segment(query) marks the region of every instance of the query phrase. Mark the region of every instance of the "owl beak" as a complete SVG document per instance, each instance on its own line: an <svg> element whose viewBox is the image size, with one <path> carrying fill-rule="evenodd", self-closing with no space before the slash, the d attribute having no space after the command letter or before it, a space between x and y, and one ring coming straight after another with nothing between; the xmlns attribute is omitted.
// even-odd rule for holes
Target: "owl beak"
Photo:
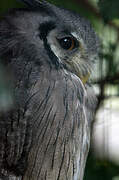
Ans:
<svg viewBox="0 0 119 180"><path fill-rule="evenodd" d="M90 76L90 73L88 73L84 76L80 76L80 73L78 76L81 80L83 84L87 84L86 83L88 80Z"/></svg>

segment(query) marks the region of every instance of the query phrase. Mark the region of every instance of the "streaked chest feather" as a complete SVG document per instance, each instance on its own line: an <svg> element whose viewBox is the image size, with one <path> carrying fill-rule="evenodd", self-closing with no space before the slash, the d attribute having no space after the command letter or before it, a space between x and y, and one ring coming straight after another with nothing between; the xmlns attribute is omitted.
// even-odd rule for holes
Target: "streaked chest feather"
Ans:
<svg viewBox="0 0 119 180"><path fill-rule="evenodd" d="M66 179L71 180L78 180L78 176L83 176L83 168L85 165L85 160L87 155L89 144L89 134L88 119L86 118L86 114L85 103L87 96L86 90L79 78L78 78L72 74L66 75L62 78L55 80L48 80L47 78L39 80L34 87L31 92L34 96L31 100L32 104L31 108L32 112L32 117L34 137L34 145L30 153L29 158L29 170L26 175L33 180L37 179L62 180Z"/></svg>

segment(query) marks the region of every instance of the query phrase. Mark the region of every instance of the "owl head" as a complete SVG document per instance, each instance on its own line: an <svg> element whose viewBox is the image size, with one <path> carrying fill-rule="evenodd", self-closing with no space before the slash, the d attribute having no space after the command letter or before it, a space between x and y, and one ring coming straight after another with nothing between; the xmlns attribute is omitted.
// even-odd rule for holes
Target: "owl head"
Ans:
<svg viewBox="0 0 119 180"><path fill-rule="evenodd" d="M23 56L28 61L33 61L40 65L49 66L53 69L63 69L71 72L78 76L85 81L87 77L93 68L93 65L98 53L98 40L96 35L89 22L82 17L78 14L62 8L57 7L45 1L31 0L20 0L26 4L26 8L20 9L15 9L11 11L5 16L1 22L0 31L0 41L2 42L0 46L0 55L5 57L7 62L11 61L15 57Z"/></svg>

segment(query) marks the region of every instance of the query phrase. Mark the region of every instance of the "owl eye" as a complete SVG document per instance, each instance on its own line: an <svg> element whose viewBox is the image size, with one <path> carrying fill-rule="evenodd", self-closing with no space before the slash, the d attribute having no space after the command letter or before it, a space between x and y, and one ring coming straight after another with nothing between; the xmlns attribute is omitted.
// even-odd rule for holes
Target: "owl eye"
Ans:
<svg viewBox="0 0 119 180"><path fill-rule="evenodd" d="M78 41L72 37L63 37L65 38L57 39L61 47L66 50L72 50L77 47L78 47Z"/></svg>

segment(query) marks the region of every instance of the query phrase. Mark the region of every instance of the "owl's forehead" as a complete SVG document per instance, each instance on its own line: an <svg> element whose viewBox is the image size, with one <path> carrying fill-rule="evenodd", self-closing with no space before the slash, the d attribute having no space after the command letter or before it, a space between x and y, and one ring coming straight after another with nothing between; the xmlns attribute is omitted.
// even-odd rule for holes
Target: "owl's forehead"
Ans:
<svg viewBox="0 0 119 180"><path fill-rule="evenodd" d="M89 27L89 22L82 17L77 13L64 9L56 7L55 11L52 13L47 13L43 11L39 10L35 11L34 10L22 9L14 11L11 14L10 12L10 16L12 16L12 23L16 22L15 23L16 26L23 26L23 27L28 25L28 24L32 26L37 26L43 23L51 21L55 24L54 25L60 29L64 29L66 30L78 32L79 30L83 30L84 32L84 26L86 31L86 27Z"/></svg>

